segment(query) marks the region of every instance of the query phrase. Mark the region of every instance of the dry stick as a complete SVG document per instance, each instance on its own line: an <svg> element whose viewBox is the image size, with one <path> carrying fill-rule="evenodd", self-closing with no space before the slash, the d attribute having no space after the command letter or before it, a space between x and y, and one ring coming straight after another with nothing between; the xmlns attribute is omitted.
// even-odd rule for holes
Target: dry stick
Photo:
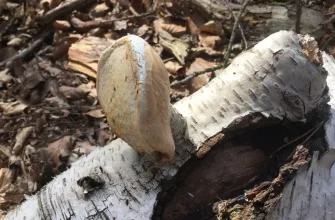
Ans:
<svg viewBox="0 0 335 220"><path fill-rule="evenodd" d="M29 55L30 54L38 48L43 42L45 38L48 34L47 32L46 34L44 34L38 39L29 46L29 47L25 49L21 52L1 62L0 61L0 66L3 66L7 64L8 62L13 61L18 59L22 59Z"/></svg>
<svg viewBox="0 0 335 220"><path fill-rule="evenodd" d="M308 135L309 135L304 141L299 144L301 145L303 144L308 140L314 135L316 131L318 131L321 126L326 122L324 121L321 122L317 125L316 126L309 130L305 133L289 142L279 147L276 151L277 152L278 152L295 142Z"/></svg>
<svg viewBox="0 0 335 220"><path fill-rule="evenodd" d="M297 0L297 8L296 21L296 25L295 30L296 28L296 33L300 34L300 24L301 20L302 6L302 0Z"/></svg>
<svg viewBox="0 0 335 220"><path fill-rule="evenodd" d="M219 69L224 68L224 66L223 65L220 65L212 67L199 71L195 72L182 80L173 82L171 85L171 87L175 87L185 83L190 80L194 78L207 72L213 72Z"/></svg>
<svg viewBox="0 0 335 220"><path fill-rule="evenodd" d="M244 48L248 48L247 40L246 39L244 32L240 23L239 21L238 26L241 33L242 38L244 43ZM225 0L221 1L224 3L229 10L233 17L234 17L234 21L236 21L237 18L232 9L230 5L230 3Z"/></svg>
<svg viewBox="0 0 335 220"><path fill-rule="evenodd" d="M97 20L87 21L85 22L75 17L71 18L71 24L76 30L81 31L87 31L94 28L100 27L104 28L111 27L114 23L115 21L128 20L132 20L145 17L153 16L155 12L151 11L142 14L129 16L125 17L108 20Z"/></svg>
<svg viewBox="0 0 335 220"><path fill-rule="evenodd" d="M224 57L223 66L226 67L228 63L229 58L232 48L232 47L235 37L236 30L242 15L245 10L247 6L251 0L245 0L242 6L242 7L239 12L236 19L235 20L234 25L232 30L232 34L228 45L227 51Z"/></svg>
<svg viewBox="0 0 335 220"><path fill-rule="evenodd" d="M212 72L226 67L228 63L229 56L231 51L233 42L235 38L235 33L238 25L241 18L241 16L246 8L246 7L250 1L251 0L245 0L245 1L242 6L235 20L234 25L232 30L232 34L229 42L226 54L225 53L223 64L209 68L205 69L201 71L195 72L182 80L173 82L171 85L171 87L175 87L185 83L190 80L198 76L207 72Z"/></svg>
<svg viewBox="0 0 335 220"><path fill-rule="evenodd" d="M47 12L43 15L41 17L39 22L41 25L45 25L50 23L62 16L70 14L70 13L78 8L82 7L86 7L88 3L89 4L95 2L95 0L73 0L75 1L70 1L60 5L57 7Z"/></svg>

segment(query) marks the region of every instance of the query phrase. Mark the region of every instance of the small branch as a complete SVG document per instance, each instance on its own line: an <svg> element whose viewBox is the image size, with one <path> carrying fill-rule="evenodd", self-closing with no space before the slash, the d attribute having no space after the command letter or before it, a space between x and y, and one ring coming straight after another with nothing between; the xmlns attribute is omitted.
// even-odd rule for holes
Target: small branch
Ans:
<svg viewBox="0 0 335 220"><path fill-rule="evenodd" d="M114 22L116 21L127 20L132 20L149 16L154 15L155 12L153 11L149 11L151 12L144 13L142 14L129 16L121 18L118 18L110 20L97 20L87 21L85 22L76 17L72 17L70 21L72 26L77 30L83 32L85 32L91 29L100 27L103 28L107 28L112 27Z"/></svg>
<svg viewBox="0 0 335 220"><path fill-rule="evenodd" d="M190 80L194 78L207 72L213 72L219 69L225 68L224 67L223 65L219 65L217 66L212 67L199 71L195 72L188 76L182 80L173 82L171 85L171 87L175 87L185 83Z"/></svg>
<svg viewBox="0 0 335 220"><path fill-rule="evenodd" d="M45 38L49 33L46 33L44 34L30 45L29 47L23 50L17 54L1 62L0 61L0 66L4 66L5 65L9 62L19 59L22 59L26 57L37 49L43 42Z"/></svg>
<svg viewBox="0 0 335 220"><path fill-rule="evenodd" d="M300 34L300 25L301 21L302 5L302 0L297 0L296 6L297 5L296 21L296 25L295 30L296 28L296 33Z"/></svg>
<svg viewBox="0 0 335 220"><path fill-rule="evenodd" d="M242 15L250 1L253 1L251 0L245 0L236 18L234 23L230 40L228 46L227 51L224 57L223 66L226 67L228 63L228 62L232 47L235 37L236 30Z"/></svg>
<svg viewBox="0 0 335 220"><path fill-rule="evenodd" d="M248 44L243 30L241 25L239 21L238 26L241 33L242 38L244 43L244 48L248 48ZM229 10L233 17L234 17L234 21L238 20L237 19L237 18L232 9L229 2L226 1L228 0L223 0L222 2L224 3Z"/></svg>
<svg viewBox="0 0 335 220"><path fill-rule="evenodd" d="M307 141L314 135L325 122L326 121L323 121L321 122L311 129L307 131L307 132L283 145L278 148L275 152L276 153L280 151L290 145L304 137L306 136L308 137L298 145L303 145ZM307 136L308 134L310 136Z"/></svg>
<svg viewBox="0 0 335 220"><path fill-rule="evenodd" d="M70 1L60 5L57 7L47 12L43 15L40 18L40 19L39 23L42 25L46 25L52 22L58 18L65 15L69 15L71 12L81 7L87 7L88 4L95 2L95 0L73 0L75 1Z"/></svg>

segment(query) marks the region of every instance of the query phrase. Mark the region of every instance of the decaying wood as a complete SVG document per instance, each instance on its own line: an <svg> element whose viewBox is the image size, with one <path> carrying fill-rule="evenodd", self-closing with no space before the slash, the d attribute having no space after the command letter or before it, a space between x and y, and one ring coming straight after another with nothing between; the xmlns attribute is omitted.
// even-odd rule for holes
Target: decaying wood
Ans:
<svg viewBox="0 0 335 220"><path fill-rule="evenodd" d="M174 160L166 164L156 164L146 156L140 155L119 138L108 145L75 162L71 168L58 176L37 194L29 199L16 209L10 212L4 219L98 219L104 218L117 219L148 219L152 216L158 193L167 187L173 185L175 175L191 157L194 152L219 134L234 130L244 130L255 118L249 116L258 113L265 118L274 118L278 120L300 121L306 119L306 115L315 109L327 100L327 96L324 92L326 88L326 75L323 69L314 64L305 56L299 43L299 37L292 32L283 31L272 35L258 44L252 49L243 53L235 59L227 69L218 72L216 77L206 86L189 97L182 100L174 105L176 119L172 118L172 128L174 136L176 149L176 155ZM186 134L184 131L184 119L187 127ZM227 176L233 183L235 177ZM178 115L184 116L183 121ZM252 120L245 122L245 118Z"/></svg>
<svg viewBox="0 0 335 220"><path fill-rule="evenodd" d="M322 219L329 220L334 219L335 208L334 206L335 198L334 194L335 186L335 151L331 150L319 159L319 152L314 153L311 164L299 170L296 178L285 187L281 201L279 202L267 216L266 219L270 220L287 219Z"/></svg>

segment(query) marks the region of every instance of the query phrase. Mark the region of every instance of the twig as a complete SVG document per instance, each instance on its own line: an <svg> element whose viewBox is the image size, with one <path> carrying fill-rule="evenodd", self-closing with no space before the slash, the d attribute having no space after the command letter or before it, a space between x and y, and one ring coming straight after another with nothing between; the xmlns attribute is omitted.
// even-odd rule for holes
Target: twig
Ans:
<svg viewBox="0 0 335 220"><path fill-rule="evenodd" d="M296 20L296 27L295 27L297 35L298 34L300 34L300 24L301 20L302 6L302 0L297 0L296 6L297 4Z"/></svg>
<svg viewBox="0 0 335 220"><path fill-rule="evenodd" d="M333 23L335 20L335 15L332 16L328 19L320 24L318 24L320 25L309 33L312 34L320 30L329 23Z"/></svg>
<svg viewBox="0 0 335 220"><path fill-rule="evenodd" d="M213 67L212 67L199 71L193 73L182 80L178 81L174 81L171 85L171 87L175 87L185 83L190 80L194 78L207 72L213 72L219 69L221 69L225 67L222 65L218 65Z"/></svg>
<svg viewBox="0 0 335 220"><path fill-rule="evenodd" d="M43 42L45 38L49 33L45 33L38 39L34 42L27 48L23 50L17 54L1 62L0 61L0 66L3 66L7 64L8 62L13 61L18 59L22 59L26 57L38 48Z"/></svg>
<svg viewBox="0 0 335 220"><path fill-rule="evenodd" d="M128 20L141 18L146 17L153 15L154 15L155 12L154 11L150 11L142 14L129 16L125 17L108 20L97 20L87 21L85 22L76 17L72 17L70 21L72 26L77 30L80 31L85 31L85 32L91 29L99 27L106 28L111 27L114 23L115 21Z"/></svg>
<svg viewBox="0 0 335 220"><path fill-rule="evenodd" d="M60 5L57 7L47 12L43 15L41 17L39 23L42 25L46 25L52 22L58 18L62 16L70 14L73 11L81 7L87 7L88 4L95 2L95 0L73 0Z"/></svg>
<svg viewBox="0 0 335 220"><path fill-rule="evenodd" d="M248 45L244 32L240 23L239 21L238 26L240 31L244 44L244 48L247 48L248 46ZM229 2L226 1L228 0L223 0L222 2L224 3L229 10L233 17L234 17L234 21L236 21L237 18L232 9Z"/></svg>
<svg viewBox="0 0 335 220"><path fill-rule="evenodd" d="M325 122L326 121L323 121L321 122L317 125L302 135L287 143L279 147L276 151L277 152L278 152L295 142L308 135L309 135L304 141L299 144L302 145L312 137L319 129Z"/></svg>
<svg viewBox="0 0 335 220"><path fill-rule="evenodd" d="M229 58L232 48L232 47L235 37L236 30L242 15L250 1L253 1L251 0L245 0L235 20L232 31L231 37L229 41L227 51L224 57L223 66L226 67L228 63Z"/></svg>

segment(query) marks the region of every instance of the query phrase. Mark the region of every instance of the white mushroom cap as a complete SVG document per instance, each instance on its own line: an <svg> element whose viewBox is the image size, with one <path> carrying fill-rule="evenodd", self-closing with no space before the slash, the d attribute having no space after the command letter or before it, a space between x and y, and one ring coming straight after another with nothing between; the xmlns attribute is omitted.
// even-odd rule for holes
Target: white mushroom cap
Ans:
<svg viewBox="0 0 335 220"><path fill-rule="evenodd" d="M119 39L112 46L105 50L100 59L98 65L97 90L100 103L105 113L109 124L115 134L126 142L138 152L145 152L153 156L162 161L171 160L174 156L175 148L170 125L170 87L168 75L163 62L157 53L148 43L138 36L132 35L128 35Z"/></svg>

